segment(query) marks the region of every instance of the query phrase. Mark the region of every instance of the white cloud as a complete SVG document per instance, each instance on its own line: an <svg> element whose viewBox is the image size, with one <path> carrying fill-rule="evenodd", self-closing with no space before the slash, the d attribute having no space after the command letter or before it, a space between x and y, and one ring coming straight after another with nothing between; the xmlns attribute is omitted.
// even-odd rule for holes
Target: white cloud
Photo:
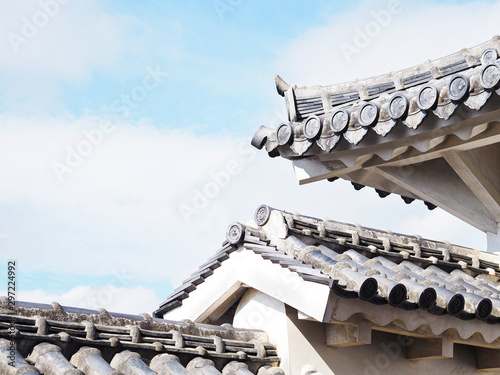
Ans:
<svg viewBox="0 0 500 375"><path fill-rule="evenodd" d="M0 175L5 177L0 187L0 203L4 209L0 216L0 232L8 234L2 245L5 251L21 260L21 272L42 271L60 275L63 281L65 274L103 276L123 270L132 275L134 283L147 282L164 283L165 295L170 289L170 281L176 286L218 249L225 237L225 230L232 221L246 222L259 204L265 203L277 208L313 216L348 222L358 222L362 225L457 242L461 244L481 247L484 235L444 213L429 213L420 201L407 206L397 197L379 198L372 189L367 188L357 192L345 181L315 183L298 187L289 161L280 158L272 159L252 148L245 139L220 134L197 136L187 131L163 131L145 124L135 126L125 122L116 122L114 131L102 135L102 143L94 146L93 151L59 181L52 168L54 160L64 164L69 150L77 150L80 143L87 141L82 132L97 129L101 120L95 117L73 118L67 115L56 118L13 118L0 114ZM436 232L436 222L453 222ZM191 214L183 215L180 207L189 207Z"/></svg>
<svg viewBox="0 0 500 375"><path fill-rule="evenodd" d="M67 306L91 309L103 308L111 312L116 312L134 314L146 313L150 314L157 309L162 300L156 295L154 291L143 287L130 288L122 287L118 287L112 284L106 284L99 287L81 286L77 286L66 292L61 294L55 294L39 289L31 291L21 291L18 295L18 301L27 301L35 303L44 303L48 304L56 302L63 306Z"/></svg>
<svg viewBox="0 0 500 375"><path fill-rule="evenodd" d="M279 51L276 66L277 71L287 83L307 86L336 84L369 77L403 69L422 63L429 59L436 59L489 40L498 32L497 19L500 9L500 1L477 1L460 4L454 3L437 4L429 2L402 0L366 0L361 2L350 12L333 15L327 24L308 30ZM481 26L473 25L471 20L481 20ZM394 9L390 4L400 4Z"/></svg>
<svg viewBox="0 0 500 375"><path fill-rule="evenodd" d="M90 76L92 67L108 66L114 62L117 55L124 46L124 33L126 29L123 24L121 17L109 15L103 11L95 1L70 1L66 4L60 4L58 0L28 0L23 2L9 1L3 5L7 11L0 13L0 34L6 37L0 38L0 68L17 72L36 71L40 75L49 75L53 78L78 82L82 82Z"/></svg>
<svg viewBox="0 0 500 375"><path fill-rule="evenodd" d="M130 16L113 15L106 12L98 1L27 0L22 2L7 0L2 3L0 15L0 74L2 81L0 96L3 108L13 108L25 112L41 112L49 107L56 108L64 108L60 101L65 85L84 85L99 70L108 69L110 76L113 72L112 68L119 56L129 50L129 43L136 39L128 34L134 22L134 18Z"/></svg>
<svg viewBox="0 0 500 375"><path fill-rule="evenodd" d="M115 120L116 130L103 135L102 141L59 181L53 169L53 162L65 163L70 149L75 150L86 140L82 130L95 130L104 119L94 116L75 117L66 113L55 117L10 115L4 112L0 117L0 207L0 233L7 235L1 243L4 254L13 254L21 260L20 273L47 272L57 275L103 276L124 270L137 282L153 282L164 286L166 296L172 283L176 286L217 250L224 238L226 227L234 220L246 222L259 204L264 203L280 209L383 229L485 248L485 235L438 209L430 213L420 201L407 206L396 196L380 199L369 187L357 192L345 181L315 183L298 187L289 160L273 159L249 146L250 138L219 134L199 136L187 129L183 131L161 130L146 123L136 124ZM483 2L460 5L424 5L420 2L404 2L404 8L349 64L339 47L339 43L352 40L356 27L364 28L372 16L368 9L383 10L387 2L364 2L354 11L332 19L329 25L310 30L280 51L276 69L290 84L331 84L405 68L487 40L495 33L499 3ZM0 65L7 77L3 84L5 92L11 90L9 100L29 99L30 86L34 86L33 103L56 97L60 82L84 82L96 67L110 66L122 49L125 20L102 13L94 2L69 2L20 55L15 55L5 38L0 40ZM109 309L126 312L137 305L150 313L158 304L151 291L122 285L112 302L99 304ZM53 295L45 291L21 291L22 299L80 306L91 296L99 295L103 289L81 286L61 295ZM0 34L19 29L22 16L31 16L38 6L37 1L23 2L9 0L10 12L0 13ZM182 204L195 208L196 212L185 221L180 209ZM228 168L235 172L226 182L214 179L214 174L228 173ZM479 14L481 27L468 26L472 14ZM193 203L201 192L206 198L197 209ZM22 73L36 68L38 74L21 79Z"/></svg>
<svg viewBox="0 0 500 375"><path fill-rule="evenodd" d="M452 241L458 245L466 245L470 247L484 248L482 245L486 239L486 235L480 234L477 230L477 235L472 238L469 238L474 231L468 230L469 226L465 224L459 219L441 210L437 209L427 215L419 217L412 215L408 215L402 224L402 229L405 233L412 234L417 234L424 233L430 239L445 241ZM464 230L461 234L460 227ZM419 232L414 232L416 228Z"/></svg>

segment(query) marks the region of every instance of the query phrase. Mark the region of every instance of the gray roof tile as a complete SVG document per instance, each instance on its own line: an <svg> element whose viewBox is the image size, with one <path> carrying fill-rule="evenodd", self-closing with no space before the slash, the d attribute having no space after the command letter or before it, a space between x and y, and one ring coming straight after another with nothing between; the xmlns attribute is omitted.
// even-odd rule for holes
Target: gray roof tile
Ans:
<svg viewBox="0 0 500 375"><path fill-rule="evenodd" d="M224 372L225 366L242 374L257 373L262 366L276 366L279 362L275 346L260 340L265 336L261 331L239 330L228 327L155 319L145 314L141 316L108 312L102 309L98 311L64 307L57 304L45 305L18 302L13 310L7 312L7 301L2 297L0 319L0 374L92 375L103 374L109 375L128 374L188 374L190 368L197 373L214 374Z"/></svg>
<svg viewBox="0 0 500 375"><path fill-rule="evenodd" d="M496 280L500 277L499 256L447 243L366 228L360 226L313 218L289 213L264 206L268 217L258 219L262 225L256 228L241 226L245 233L241 241L243 251L253 251L265 260L272 261L293 272L297 272L305 281L326 284L344 298L359 298L377 304L386 303L405 309L420 308L436 315L448 314L464 320L477 319L490 323L500 323L500 285ZM271 243L265 224L273 210L283 217L281 221L286 227L287 236L281 241ZM246 243L247 236L257 237L267 245ZM154 314L159 316L171 309L164 304ZM181 300L174 294L167 299L166 304Z"/></svg>
<svg viewBox="0 0 500 375"><path fill-rule="evenodd" d="M434 61L430 61L415 67L377 77L330 86L299 87L291 86L278 77L276 83L281 87L280 94L285 95L287 91L293 90L293 95L287 95L287 101L294 110L289 109L289 124L292 130L290 140L282 144L278 144L277 129L261 127L255 134L251 144L260 149L264 146L272 158L279 155L295 159L312 155L334 152L338 144L347 142L355 146L369 133L373 131L384 137L395 126L406 126L410 136L431 113L446 120L454 114L459 104L464 105L473 110L479 110L495 91L500 94L500 83L497 78L499 70L498 50L500 50L500 37L496 37L483 44ZM321 128L319 134L312 139L306 139L303 129L308 118L314 115L318 116ZM372 113L369 108L365 114L363 107L367 104L374 105L377 112L374 122L367 125L362 121L367 115ZM467 85L464 93L450 83L457 79L463 79ZM330 97L330 105L324 108L322 96ZM488 51L494 51L489 59L481 59L482 55ZM435 100L429 96L434 91L438 94ZM399 102L391 102L397 95ZM429 106L424 105L429 101Z"/></svg>

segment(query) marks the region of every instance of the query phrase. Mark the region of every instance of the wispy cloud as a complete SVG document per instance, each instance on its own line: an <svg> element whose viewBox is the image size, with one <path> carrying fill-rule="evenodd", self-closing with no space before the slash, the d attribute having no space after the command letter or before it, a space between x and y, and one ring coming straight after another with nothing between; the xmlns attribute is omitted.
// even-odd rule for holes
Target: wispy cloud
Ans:
<svg viewBox="0 0 500 375"><path fill-rule="evenodd" d="M21 2L8 1L8 11L0 12L0 75L2 82L0 89L0 96L3 108L13 108L25 111L42 111L48 108L57 109L65 109L60 103L65 85L84 85L98 72L103 69L110 69L120 56L127 51L129 25L126 21L130 16L113 15L104 11L96 1L64 1L29 0Z"/></svg>
<svg viewBox="0 0 500 375"><path fill-rule="evenodd" d="M150 314L155 310L162 301L152 290L142 287L131 288L123 287L111 284L106 284L99 287L81 286L75 287L64 293L60 294L51 293L45 290L22 291L17 295L17 300L24 301L51 304L49 303L56 302L63 306L72 306L89 309L104 308L111 312L115 312L135 314L147 313Z"/></svg>
<svg viewBox="0 0 500 375"><path fill-rule="evenodd" d="M289 84L306 85L327 85L365 78L407 68L422 63L428 59L435 59L481 43L492 38L498 31L496 24L496 16L500 11L500 1L447 2L438 4L429 1L419 2L407 0L366 0L357 3L350 10L332 15L327 25L311 28L285 46L280 50L276 64L277 71ZM472 18L481 19L481 27L469 27Z"/></svg>
<svg viewBox="0 0 500 375"><path fill-rule="evenodd" d="M287 160L268 158L265 153L247 149L248 154L240 154L237 149L247 143L246 139L220 134L197 136L189 131L164 131L146 124L134 125L121 121L112 124L117 127L90 156L60 184L50 165L65 155L65 146L81 139L82 130L94 128L102 119L96 117L14 118L0 114L0 174L6 178L0 187L0 230L8 235L2 243L5 254L14 253L21 261L20 272L44 271L62 275L68 273L90 277L108 275L111 267L127 270L138 281L164 283L164 295L170 291L170 283L177 284L217 250L224 238L226 226L234 220L247 221L258 205L264 203L283 209L343 221L432 237L436 234L426 223L439 211L429 213L420 201L407 206L397 197L380 198L369 188L356 192L347 182L317 183L299 187ZM179 203L187 202L233 160L240 160L240 169L209 202L206 208L186 221ZM482 234L466 225L456 222L438 237L449 235L449 240L466 244L482 244ZM441 213L438 219L442 221L451 220L449 215Z"/></svg>
<svg viewBox="0 0 500 375"><path fill-rule="evenodd" d="M9 11L0 13L0 35L1 56L0 67L16 72L21 72L35 68L40 75L47 74L56 79L80 82L88 79L93 69L100 66L109 66L113 63L126 44L124 39L127 29L122 17L108 14L100 8L97 2L92 0L84 2L71 1L62 4L55 0L53 4L59 4L59 8L49 15L48 7L43 6L51 2L27 0L23 2L9 2ZM11 34L18 35L28 41L16 47L12 45ZM47 21L42 24L38 21L44 13L47 17Z"/></svg>
<svg viewBox="0 0 500 375"><path fill-rule="evenodd" d="M353 43L357 28L364 31L368 22L374 22L373 13L386 9L387 2L363 2L348 12L332 16L327 26L308 28L293 40L270 52L275 46L266 40L265 56L247 56L242 52L257 51L255 45L242 46L237 34L228 35L238 52L226 51L228 44L219 45L214 37L204 46L196 39L196 51L186 50L189 43L175 43L187 33L181 20L170 23L171 37L151 55L151 45L142 44L146 37L161 39L145 20L129 14L109 14L95 1L69 1L37 35L15 53L6 34L21 31L24 16L30 19L40 9L39 1L9 1L9 12L0 13L0 108L11 108L0 114L0 225L2 255L15 253L20 262L20 280L42 272L72 278L67 293L55 293L51 287L20 289L20 298L36 301L56 300L63 305L88 305L88 297L104 292L108 281L100 288L86 280L111 275L113 270L124 270L135 282L115 287L141 299L141 310L152 312L149 306L156 303L150 287L140 290L139 283L159 285L153 290L162 299L218 248L223 240L227 225L236 220L245 222L262 202L285 210L373 227L450 241L484 249L485 235L437 209L430 213L420 201L407 206L396 195L381 199L369 187L357 192L346 181L322 182L298 187L290 162L250 148L249 124L275 126L285 115L264 112L283 103L273 89L272 74L279 73L292 84L330 84L400 69L471 46L492 37L500 2L433 5L402 0L402 8L366 45L347 62L339 43ZM134 120L108 110L119 92L130 93L133 86L141 83L152 56L184 65L181 74L174 73L168 91L154 91L161 98L161 108L153 111L161 121ZM52 163L65 161L69 146L75 148L102 124L109 124L114 130L93 140L99 143L60 183ZM211 194L204 207L185 220L180 206L193 203L194 196L212 182L238 163L237 171L218 185L217 194ZM80 92L95 76L114 77L118 85L97 85L86 95L97 96L104 114L93 109L83 116L88 98ZM216 24L234 27L255 4L248 2L237 8L221 23L210 3L205 7ZM91 300L111 310L130 311L130 298L118 292L111 303ZM481 28L465 27L474 12L484 20ZM63 96L72 95L81 111L67 110ZM228 75L229 55L241 56ZM264 77L269 77L269 89L260 91ZM274 65L266 63L274 51L278 57ZM271 106L247 102L253 96ZM215 90L198 91L199 86L218 86ZM191 38L200 37L198 30L187 30ZM122 58L136 51L132 61ZM126 74L132 63L134 74ZM224 131L232 122L231 134Z"/></svg>

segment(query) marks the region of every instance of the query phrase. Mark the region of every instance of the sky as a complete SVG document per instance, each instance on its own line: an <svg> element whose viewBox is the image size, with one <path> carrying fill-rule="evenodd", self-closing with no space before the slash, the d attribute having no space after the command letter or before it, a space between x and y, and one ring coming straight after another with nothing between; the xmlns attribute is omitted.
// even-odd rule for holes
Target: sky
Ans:
<svg viewBox="0 0 500 375"><path fill-rule="evenodd" d="M1 278L7 280L7 261L15 259L17 300L90 308L104 307L110 311L151 314L176 287L221 247L227 226L234 221L247 222L261 203L306 215L441 240L485 250L487 236L438 208L429 212L421 201L407 205L396 195L381 200L372 188L355 191L347 181L320 182L299 186L289 160L272 158L250 146L251 137L260 125L275 127L286 118L284 99L277 94L273 78L277 73L287 82L299 86L326 85L364 78L406 68L485 42L496 35L500 1L306 1L210 0L205 1L59 0L0 0L0 246Z"/></svg>

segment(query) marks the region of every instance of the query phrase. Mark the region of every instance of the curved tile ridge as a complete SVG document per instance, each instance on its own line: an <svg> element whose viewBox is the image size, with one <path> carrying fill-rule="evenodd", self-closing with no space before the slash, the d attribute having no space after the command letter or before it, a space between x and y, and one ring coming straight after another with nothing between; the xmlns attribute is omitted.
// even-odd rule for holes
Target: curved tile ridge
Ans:
<svg viewBox="0 0 500 375"><path fill-rule="evenodd" d="M471 116L460 109L479 111L494 93L500 94L500 68L498 54L500 38L496 37L492 41L465 52L460 53L444 59L443 63L451 59L461 59L462 69L446 70L446 74L437 73L441 65L426 64L407 71L414 71L428 68L428 79L412 81L411 85L404 84L405 78L399 78L389 91L378 91L373 95L364 95L360 92L370 92L366 85L353 99L343 103L325 106L325 97L324 88L308 88L302 89L316 96L312 99L301 99L296 88L293 98L297 97L296 101L298 117L290 116L290 121L280 124L275 130L264 127L260 128L252 139L252 145L260 149L264 146L271 157L281 155L288 158L295 158L331 152L343 137L349 146L341 149L352 148L362 141L369 132L373 131L381 136L385 136L400 122L417 134L417 130L426 117L431 113L445 121L442 126L450 125L447 121L452 115L462 119ZM438 136L428 140L426 145L418 145L417 149L435 147ZM348 85L359 87L359 82ZM387 156L378 155L385 160ZM288 103L289 108L295 104Z"/></svg>
<svg viewBox="0 0 500 375"><path fill-rule="evenodd" d="M12 357L12 341L15 347L20 348L25 356L31 352L29 359L41 373L58 373L55 369L63 369L65 374L93 374L102 371L106 373L148 373L146 364L153 354L172 353L187 358L206 356L218 361L218 365L233 360L240 360L254 367L258 365L277 365L280 360L277 356L276 347L269 343L267 334L261 330L237 329L228 324L218 326L195 324L188 320L180 322L166 321L145 316L141 322L114 318L103 309L97 314L85 314L67 313L65 309L78 310L74 308L64 308L54 303L54 307L60 315L55 319L43 309L33 307L29 308L14 307L7 312L0 312L0 338L10 338L8 347L0 341L0 356L4 354L4 364ZM20 370L30 373L31 369L21 357L14 356ZM120 350L121 354L115 356L112 362L108 364L111 350L116 355L116 350ZM0 371L3 365L0 357ZM141 358L148 358L144 364ZM97 347L103 351L102 356ZM99 321L103 315L105 320Z"/></svg>
<svg viewBox="0 0 500 375"><path fill-rule="evenodd" d="M388 304L406 310L423 309L434 315L450 315L463 320L478 319L491 324L500 322L500 285L497 281L500 276L500 256L443 242L427 240L417 236L409 236L331 221L327 219L322 220L278 210L262 204L256 211L255 222L277 249L330 277L332 289L342 297L350 298L357 297L377 305Z"/></svg>
<svg viewBox="0 0 500 375"><path fill-rule="evenodd" d="M455 53L432 61L429 60L419 65L394 72L364 79L359 79L352 81L338 84L322 86L296 87L287 84L281 77L277 76L275 82L279 92L283 97L288 89L293 88L295 95L299 98L305 98L318 96L325 92L333 94L341 93L345 95L353 91L360 96L375 95L380 92L393 88L399 90L409 87L414 83L443 77L468 68L476 66L482 63L481 59L483 51L490 50L500 50L500 36L494 36L491 40L471 48L467 48ZM491 61L491 53L487 58Z"/></svg>
<svg viewBox="0 0 500 375"><path fill-rule="evenodd" d="M364 243L365 248L370 252L395 255L399 254L403 258L411 257L427 260L431 263L436 261L428 258L435 256L438 261L455 262L459 268L483 270L477 273L491 274L487 268L493 268L496 275L500 277L500 256L492 253L484 252L474 249L452 244L446 241L440 241L425 239L417 235L405 235L386 230L380 230L361 226L357 224L342 223L327 219L320 219L302 215L294 214L263 205L256 210L258 211L265 207L269 210L268 219L274 210L281 215L286 226L286 232L292 232L319 239L334 240L338 243L350 243L354 245L360 245L360 241ZM375 245L375 250L367 248ZM453 255L457 258L450 259ZM458 263L460 261L467 263Z"/></svg>
<svg viewBox="0 0 500 375"><path fill-rule="evenodd" d="M37 334L44 335L58 332L63 329L70 329L85 332L87 339L95 339L102 332L112 332L129 335L133 341L140 342L141 337L159 335L163 333L176 332L180 335L187 335L191 337L202 337L217 336L224 340L235 340L247 342L253 339L267 342L267 336L263 331L246 329L237 329L227 325L220 326L205 324L197 324L190 321L176 321L154 318L146 314L140 316L128 315L128 318L118 317L118 313L108 313L105 309L95 310L86 310L70 307L62 307L59 311L52 309L52 305L46 305L16 301L16 307L8 311L16 318L23 322L29 322L33 327L37 327ZM0 321L7 321L10 315L2 315L2 311L7 311L8 303L6 297L0 297ZM74 311L70 313L66 311Z"/></svg>
<svg viewBox="0 0 500 375"><path fill-rule="evenodd" d="M297 273L303 280L328 285L330 284L330 278L311 266L300 261L282 251L278 251L275 246L270 245L269 241L263 231L256 229L251 226L242 224L238 222L234 222L228 226L226 233L226 240L221 248L215 255L211 257L195 272L178 287L174 291L153 315L157 316L161 316L167 312L181 305L183 300L189 297L189 294L214 273L217 268L221 267L223 262L228 259L230 254L238 249L241 244L245 249L260 255L263 259L276 263L290 271Z"/></svg>

